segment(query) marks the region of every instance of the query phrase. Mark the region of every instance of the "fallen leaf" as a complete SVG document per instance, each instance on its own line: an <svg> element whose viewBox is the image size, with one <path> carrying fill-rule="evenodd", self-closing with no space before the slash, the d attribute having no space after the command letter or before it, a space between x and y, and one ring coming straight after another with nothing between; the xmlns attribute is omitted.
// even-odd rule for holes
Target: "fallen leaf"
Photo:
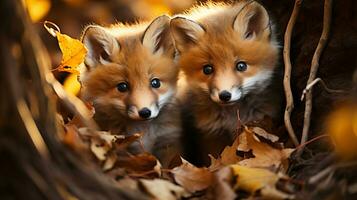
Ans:
<svg viewBox="0 0 357 200"><path fill-rule="evenodd" d="M262 128L258 127L254 127L250 129L256 134L266 139L271 141L272 142L277 142L279 139L280 138L275 135L269 133Z"/></svg>
<svg viewBox="0 0 357 200"><path fill-rule="evenodd" d="M281 170L286 171L288 167L288 159L290 155L295 149L278 149L274 148L268 144L260 141L258 137L256 137L253 131L245 126L245 130L237 137L240 142L237 148L240 152L253 154L253 158L244 159L236 163L243 166L254 167L273 167Z"/></svg>
<svg viewBox="0 0 357 200"><path fill-rule="evenodd" d="M63 84L64 89L66 92L74 95L77 96L80 90L81 85L80 84L78 81L78 75L76 74L70 74L65 80Z"/></svg>
<svg viewBox="0 0 357 200"><path fill-rule="evenodd" d="M81 138L80 138L77 127L73 125L66 125L64 126L65 130L65 133L62 139L63 143L67 145L71 148L75 150L81 150L85 148L85 145Z"/></svg>
<svg viewBox="0 0 357 200"><path fill-rule="evenodd" d="M210 159L210 166L207 168L212 172L213 172L221 168L223 165L220 158L221 157L217 158L217 159L210 154L208 155Z"/></svg>
<svg viewBox="0 0 357 200"><path fill-rule="evenodd" d="M143 187L147 193L148 193L157 200L173 200L182 199L182 197L186 197L190 194L185 191L185 189L166 180L160 179L147 180L143 179L139 181L139 182Z"/></svg>
<svg viewBox="0 0 357 200"><path fill-rule="evenodd" d="M80 127L79 132L82 136L86 136L90 138L90 148L92 152L97 158L98 160L102 161L106 161L108 154L113 148L113 143L119 138L124 138L124 136L118 135L112 135L108 132L104 131L91 131L90 129L86 128L81 128Z"/></svg>
<svg viewBox="0 0 357 200"><path fill-rule="evenodd" d="M186 161L186 160L182 159L182 164L179 166L172 169L171 172L174 176L175 181L180 185L182 186L188 191L192 193L206 189L212 184L213 176L211 172L206 168L198 168Z"/></svg>
<svg viewBox="0 0 357 200"><path fill-rule="evenodd" d="M81 63L83 63L87 52L86 48L81 41L72 38L64 34L62 34L58 31L56 31L56 35L62 54L63 54L61 62L58 68L59 71L64 71L72 73L79 74L78 67Z"/></svg>
<svg viewBox="0 0 357 200"><path fill-rule="evenodd" d="M123 156L119 156L117 162L117 166L125 169L131 176L142 177L148 177L146 176L153 177L160 176L161 174L161 165L159 161L152 155L148 153L145 152L137 155Z"/></svg>
<svg viewBox="0 0 357 200"><path fill-rule="evenodd" d="M242 190L253 194L259 191L264 199L293 199L295 196L282 192L284 191L279 191L276 187L276 185L281 178L286 178L285 176L280 174L276 174L266 169L260 168L252 168L239 165L231 165L233 173L236 177L236 182L234 186L234 190Z"/></svg>
<svg viewBox="0 0 357 200"><path fill-rule="evenodd" d="M117 160L117 156L114 152L112 153L111 153L107 156L102 168L104 170L102 171L107 171L113 168Z"/></svg>
<svg viewBox="0 0 357 200"><path fill-rule="evenodd" d="M113 135L109 132L105 131L93 131L88 128L84 127L78 129L80 134L83 136L89 137L89 138L98 140L97 143L103 143L109 147L110 148L112 148L114 143L118 140L124 139L127 138L123 135Z"/></svg>
<svg viewBox="0 0 357 200"><path fill-rule="evenodd" d="M233 186L232 183L234 178L233 174L232 169L231 167L225 167L214 173L214 179L211 189L212 187L213 197L210 199L228 200L232 200L236 199L237 196L233 189L232 190Z"/></svg>
<svg viewBox="0 0 357 200"><path fill-rule="evenodd" d="M230 146L225 147L225 148L222 152L220 156L220 161L223 165L227 165L234 164L240 161L243 158L240 158L237 154L237 148L238 146L241 142L238 137L237 137L232 145Z"/></svg>
<svg viewBox="0 0 357 200"><path fill-rule="evenodd" d="M136 141L140 141L139 140L142 136L143 134L136 133L131 135L126 136L123 138L118 138L115 143L116 143L117 147L118 148L122 149L126 148L131 144Z"/></svg>
<svg viewBox="0 0 357 200"><path fill-rule="evenodd" d="M90 148L92 152L96 157L98 160L102 161L106 160L107 154L111 148L110 146L109 146L105 143L97 138L92 138Z"/></svg>

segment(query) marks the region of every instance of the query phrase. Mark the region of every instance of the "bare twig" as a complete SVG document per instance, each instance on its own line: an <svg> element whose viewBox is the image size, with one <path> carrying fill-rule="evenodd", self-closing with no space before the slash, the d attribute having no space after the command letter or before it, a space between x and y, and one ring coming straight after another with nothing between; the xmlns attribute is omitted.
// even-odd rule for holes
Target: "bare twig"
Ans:
<svg viewBox="0 0 357 200"><path fill-rule="evenodd" d="M291 42L291 37L292 31L294 26L301 6L302 0L295 0L294 8L288 23L284 37L284 46L283 55L285 68L284 73L284 88L286 99L286 106L284 116L284 120L285 126L288 132L291 139L295 146L298 146L299 144L291 123L290 116L292 111L294 107L293 99L290 82L291 72L290 50Z"/></svg>
<svg viewBox="0 0 357 200"><path fill-rule="evenodd" d="M300 149L303 148L309 144L322 138L329 137L331 136L327 134L322 134L324 135L320 135L304 143L302 143L295 149L298 150Z"/></svg>
<svg viewBox="0 0 357 200"><path fill-rule="evenodd" d="M310 72L309 78L307 82L307 86L308 85L313 82L316 76L319 65L319 60L321 56L322 52L325 47L326 46L329 34L330 28L331 19L332 7L333 0L325 0L324 7L323 28L321 36L318 44L313 56ZM312 102L312 87L311 89L307 91L306 96L305 110L304 119L304 124L302 134L301 143L305 143L307 141L311 118Z"/></svg>
<svg viewBox="0 0 357 200"><path fill-rule="evenodd" d="M341 90L337 90L328 88L324 81L320 78L316 78L316 79L307 85L305 89L304 89L302 94L301 97L301 101L303 101L305 97L306 93L310 91L312 87L318 83L322 83L321 84L325 90L329 93L347 93L347 91Z"/></svg>

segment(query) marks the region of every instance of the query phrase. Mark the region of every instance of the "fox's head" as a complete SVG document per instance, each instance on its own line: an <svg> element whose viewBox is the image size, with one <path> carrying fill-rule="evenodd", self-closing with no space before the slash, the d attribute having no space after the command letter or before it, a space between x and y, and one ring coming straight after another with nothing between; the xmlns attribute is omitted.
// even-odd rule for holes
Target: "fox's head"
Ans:
<svg viewBox="0 0 357 200"><path fill-rule="evenodd" d="M81 74L80 80L82 84L82 95L84 99L93 102L96 109L106 108L110 108L111 115L120 115L128 119L139 120L152 119L158 116L161 108L169 102L175 91L178 71L173 62L174 50L172 39L169 30L169 24L170 18L167 16L160 16L153 21L150 25L117 26L109 28L105 28L98 26L88 26L84 31L82 38L83 42L88 49L88 53L85 59L85 69Z"/></svg>
<svg viewBox="0 0 357 200"><path fill-rule="evenodd" d="M179 16L172 19L170 25L176 47L179 52L179 66L182 70L188 79L189 87L195 87L207 93L213 101L222 104L231 104L241 99L246 95L257 89L264 89L272 75L278 58L278 46L276 45L273 37L268 14L264 7L253 1L244 1L233 5L221 4L211 5L201 8L197 8L187 15L189 17Z"/></svg>

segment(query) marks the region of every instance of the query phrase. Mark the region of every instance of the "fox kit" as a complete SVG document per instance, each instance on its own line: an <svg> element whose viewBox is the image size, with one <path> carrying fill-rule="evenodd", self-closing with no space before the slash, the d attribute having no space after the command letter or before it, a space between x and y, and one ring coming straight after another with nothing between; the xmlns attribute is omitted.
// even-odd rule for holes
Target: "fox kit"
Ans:
<svg viewBox="0 0 357 200"><path fill-rule="evenodd" d="M223 147L231 142L237 127L237 111L241 121L245 123L261 119L265 116L276 117L279 110L273 107L277 102L276 97L271 90L272 77L277 64L279 48L274 39L268 14L264 7L253 1L240 1L234 4L216 4L212 3L194 8L186 14L174 17L170 22L170 26L177 50L179 55L178 64L183 73L179 81L179 97L182 102L184 119L188 119L191 129L196 129L202 137L215 138L211 141L215 147L209 147L208 153L218 154Z"/></svg>
<svg viewBox="0 0 357 200"><path fill-rule="evenodd" d="M181 129L178 109L176 109L174 96L176 88L178 69L174 63L174 49L169 27L170 17L161 15L149 24L139 24L130 26L124 25L115 25L109 28L93 25L88 26L83 33L82 40L88 50L84 68L81 72L80 80L82 85L81 94L83 99L93 103L95 110L94 118L102 129L118 134L126 134L143 133L142 142L145 150L150 152L157 156L163 165L168 164L172 156L179 151L180 135ZM132 146L131 152L136 153L142 150L139 143L133 143L138 146Z"/></svg>

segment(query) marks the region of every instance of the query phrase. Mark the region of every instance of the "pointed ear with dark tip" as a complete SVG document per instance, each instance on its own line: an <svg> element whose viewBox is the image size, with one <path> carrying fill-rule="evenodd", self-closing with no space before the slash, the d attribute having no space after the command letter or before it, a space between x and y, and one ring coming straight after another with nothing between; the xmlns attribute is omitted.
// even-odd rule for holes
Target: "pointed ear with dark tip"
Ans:
<svg viewBox="0 0 357 200"><path fill-rule="evenodd" d="M171 31L175 42L176 48L180 51L182 51L186 47L190 45L195 44L199 39L205 32L205 30L202 25L192 20L182 17L175 17L175 18L171 20L170 25Z"/></svg>
<svg viewBox="0 0 357 200"><path fill-rule="evenodd" d="M142 42L143 46L147 48L148 50L154 54L158 54L160 55L164 53L170 49L173 49L173 42L171 37L169 27L170 19L171 18L166 15L162 15L153 20L149 26L147 28L144 33L142 38Z"/></svg>
<svg viewBox="0 0 357 200"><path fill-rule="evenodd" d="M256 2L252 1L253 2L249 2L240 9L234 21L233 25L233 29L240 34L243 39L252 39L264 37L268 37L269 39L270 33L270 27L269 16L266 10L263 6Z"/></svg>
<svg viewBox="0 0 357 200"><path fill-rule="evenodd" d="M113 35L112 35L104 28L100 26L93 25L89 25L91 26L86 27L83 33L82 40L82 41L88 50L87 56L86 56L85 60L85 64L90 67L94 67L98 64L104 64L107 62L111 62L111 55L112 55L120 51L120 46L118 42Z"/></svg>

